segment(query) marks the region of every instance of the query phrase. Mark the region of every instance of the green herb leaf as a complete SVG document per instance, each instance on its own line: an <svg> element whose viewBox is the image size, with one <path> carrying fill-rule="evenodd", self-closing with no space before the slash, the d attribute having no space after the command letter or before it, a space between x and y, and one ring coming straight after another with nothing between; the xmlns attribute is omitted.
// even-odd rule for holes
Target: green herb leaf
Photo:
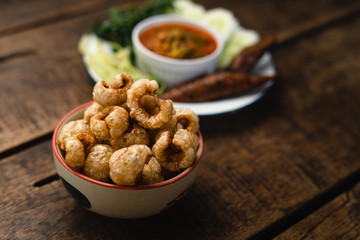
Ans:
<svg viewBox="0 0 360 240"><path fill-rule="evenodd" d="M155 1L150 2L142 8L138 8L134 5L130 5L125 12L120 12L114 7L108 9L109 20L102 23L96 23L89 32L95 33L99 37L105 40L115 42L119 44L124 47L131 46L131 33L136 24L142 20L149 17L160 14L168 13L172 11L174 7L173 4L173 0L162 0L153 2Z"/></svg>

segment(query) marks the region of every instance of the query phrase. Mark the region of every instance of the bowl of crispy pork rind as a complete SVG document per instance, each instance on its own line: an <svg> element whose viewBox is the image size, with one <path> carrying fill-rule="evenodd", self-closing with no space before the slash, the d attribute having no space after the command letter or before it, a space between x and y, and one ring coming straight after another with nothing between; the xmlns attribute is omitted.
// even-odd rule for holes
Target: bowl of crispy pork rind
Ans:
<svg viewBox="0 0 360 240"><path fill-rule="evenodd" d="M194 182L196 176L203 151L203 141L199 128L199 118L189 109L184 108L174 109L171 100L159 100L157 96L158 84L155 80L141 79L134 81L127 73L120 73L110 82L103 81L96 84L93 90L93 100L74 109L64 116L57 126L54 132L52 142L55 165L60 179L68 192L84 207L96 213L106 216L118 218L138 218L150 216L163 212L184 196Z"/></svg>

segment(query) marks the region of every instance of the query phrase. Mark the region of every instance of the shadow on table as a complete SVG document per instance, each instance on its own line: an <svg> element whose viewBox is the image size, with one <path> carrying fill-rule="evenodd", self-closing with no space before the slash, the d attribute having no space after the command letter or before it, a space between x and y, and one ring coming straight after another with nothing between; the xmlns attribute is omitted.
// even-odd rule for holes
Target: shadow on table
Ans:
<svg viewBox="0 0 360 240"><path fill-rule="evenodd" d="M87 210L80 205L74 202L73 208L68 215L68 219L63 220L61 225L62 231L61 235L65 238L71 238L72 233L76 233L72 236L78 236L82 239L184 239L188 238L195 239L209 239L213 238L224 237L237 227L232 225L234 214L226 209L219 209L224 202L217 202L216 198L210 200L207 192L195 183L191 190L187 194L186 196L165 212L151 217L136 219L115 219L98 215ZM241 215L238 211L237 217Z"/></svg>
<svg viewBox="0 0 360 240"><path fill-rule="evenodd" d="M250 129L260 124L265 121L270 117L281 113L282 105L282 96L283 86L275 81L275 83L262 98L250 105L244 108L227 114L215 116L203 117L200 118L200 128L204 137L210 136L210 137L214 134L230 134L234 133L241 134L241 132L247 129Z"/></svg>

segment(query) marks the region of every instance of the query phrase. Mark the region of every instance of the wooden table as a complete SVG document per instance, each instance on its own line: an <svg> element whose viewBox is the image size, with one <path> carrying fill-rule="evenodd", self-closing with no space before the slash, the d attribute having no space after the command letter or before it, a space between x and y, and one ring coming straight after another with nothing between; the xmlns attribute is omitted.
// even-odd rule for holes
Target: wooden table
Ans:
<svg viewBox="0 0 360 240"><path fill-rule="evenodd" d="M106 18L106 8L111 5L124 9L129 1L76 0L56 1L35 0L31 1L0 1L0 116L0 192L0 233L1 239L249 239L360 239L360 106L360 4L356 0L340 1L268 1L262 0L226 1L197 1L208 9L221 6L232 10L244 27L257 30L262 36L279 33L283 41L272 50L278 74L275 84L262 100L246 108L227 115L200 118L200 122L205 144L203 162L195 184L186 196L167 212L149 218L130 220L113 219L97 215L81 207L66 191L58 179L52 158L51 139L52 133L59 120L74 107L91 100L93 82L85 71L77 43L81 34L95 22ZM145 1L136 1L140 6Z"/></svg>

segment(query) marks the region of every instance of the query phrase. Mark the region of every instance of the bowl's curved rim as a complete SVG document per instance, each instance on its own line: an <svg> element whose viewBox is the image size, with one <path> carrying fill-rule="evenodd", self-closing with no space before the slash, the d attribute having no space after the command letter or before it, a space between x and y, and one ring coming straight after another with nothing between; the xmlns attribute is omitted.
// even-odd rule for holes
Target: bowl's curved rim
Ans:
<svg viewBox="0 0 360 240"><path fill-rule="evenodd" d="M52 145L53 151L57 159L64 168L77 177L86 181L92 183L105 187L118 189L125 190L145 190L158 188L163 187L178 181L185 177L193 171L199 164L201 160L203 152L203 138L201 133L199 130L199 140L200 142L198 151L198 157L194 163L184 171L172 178L155 184L136 186L122 186L109 183L105 183L91 178L84 175L74 170L67 165L62 155L59 150L58 144L56 142L56 138L62 124L71 116L76 112L86 107L87 107L93 103L93 101L86 103L77 107L66 114L60 121L56 127L53 134L52 141Z"/></svg>
<svg viewBox="0 0 360 240"><path fill-rule="evenodd" d="M173 64L177 65L190 66L194 64L200 64L211 60L220 56L224 46L224 44L222 40L215 31L214 29L199 22L194 21L174 14L165 14L161 15L156 15L152 17L147 18L139 22L134 28L131 35L131 39L134 47L138 47L138 50L141 50L143 54L157 61L168 64ZM215 50L209 54L205 56L199 58L191 59L177 59L163 56L152 51L143 45L139 38L140 33L145 30L154 26L165 24L166 23L179 23L187 25L194 26L201 29L211 35L215 40L217 45Z"/></svg>

